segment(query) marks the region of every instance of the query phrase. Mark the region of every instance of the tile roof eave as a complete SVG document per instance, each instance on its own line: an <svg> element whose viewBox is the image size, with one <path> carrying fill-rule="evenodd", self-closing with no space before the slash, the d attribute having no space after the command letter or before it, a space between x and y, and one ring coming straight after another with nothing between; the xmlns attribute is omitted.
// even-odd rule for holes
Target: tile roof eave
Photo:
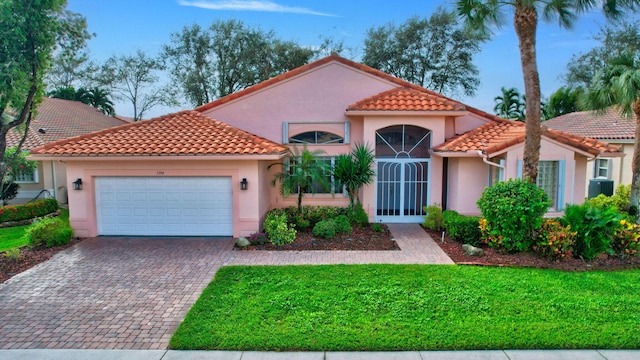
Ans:
<svg viewBox="0 0 640 360"><path fill-rule="evenodd" d="M70 155L66 154L62 155L48 154L33 154L28 156L28 160L51 160L76 161L115 161L150 161L160 160L164 161L171 160L195 160L193 161L221 160L280 160L286 156L289 152L285 151L280 153L268 154L219 154L198 155L194 154L184 155L128 155L124 154L116 155Z"/></svg>
<svg viewBox="0 0 640 360"><path fill-rule="evenodd" d="M470 112L463 110L438 110L432 111L422 110L418 111L402 110L345 110L345 116L383 116L391 114L394 115L404 115L411 116L432 115L463 116L468 114Z"/></svg>

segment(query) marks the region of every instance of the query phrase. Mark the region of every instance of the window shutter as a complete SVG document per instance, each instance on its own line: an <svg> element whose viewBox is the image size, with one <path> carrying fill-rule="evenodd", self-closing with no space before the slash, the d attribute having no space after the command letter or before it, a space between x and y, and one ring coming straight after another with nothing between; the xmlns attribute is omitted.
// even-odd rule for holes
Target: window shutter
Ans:
<svg viewBox="0 0 640 360"><path fill-rule="evenodd" d="M350 144L350 122L348 121L346 121L344 125L344 144Z"/></svg>
<svg viewBox="0 0 640 360"><path fill-rule="evenodd" d="M565 192L566 172L565 168L566 168L566 160L558 160L558 180L557 185L558 189L557 210L559 211L564 209L565 205Z"/></svg>
<svg viewBox="0 0 640 360"><path fill-rule="evenodd" d="M287 144L289 143L288 139L289 137L288 135L289 131L288 126L288 122L283 122L283 137L282 144Z"/></svg>
<svg viewBox="0 0 640 360"><path fill-rule="evenodd" d="M517 160L516 178L518 179L522 179L523 175L523 160Z"/></svg>

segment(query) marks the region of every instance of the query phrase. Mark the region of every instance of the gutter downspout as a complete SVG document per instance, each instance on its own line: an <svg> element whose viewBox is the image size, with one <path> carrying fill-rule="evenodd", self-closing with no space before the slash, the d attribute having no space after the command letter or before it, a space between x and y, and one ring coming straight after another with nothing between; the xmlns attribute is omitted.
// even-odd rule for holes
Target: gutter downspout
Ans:
<svg viewBox="0 0 640 360"><path fill-rule="evenodd" d="M497 167L503 170L502 172L501 181L504 181L505 171L505 166L492 162L488 161L488 157L487 156L483 151L479 150L477 150L477 152L478 156L482 158L483 162L491 166Z"/></svg>

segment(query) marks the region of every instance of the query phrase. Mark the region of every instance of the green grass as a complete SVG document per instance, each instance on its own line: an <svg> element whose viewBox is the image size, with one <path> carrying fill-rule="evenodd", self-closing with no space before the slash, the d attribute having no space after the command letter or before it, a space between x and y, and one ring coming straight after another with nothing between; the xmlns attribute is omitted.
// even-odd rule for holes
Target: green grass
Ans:
<svg viewBox="0 0 640 360"><path fill-rule="evenodd" d="M25 225L21 226L18 226L6 228L0 228L0 252L2 252L14 248L28 245L28 240L24 236L25 232L29 225ZM69 216L68 209L60 208L61 213L60 217L68 222Z"/></svg>
<svg viewBox="0 0 640 360"><path fill-rule="evenodd" d="M451 349L636 349L640 347L640 280L640 270L571 273L550 270L430 265L335 265L337 266L223 267L202 294L170 341L170 349L202 349L300 351L326 350L331 351L438 350Z"/></svg>

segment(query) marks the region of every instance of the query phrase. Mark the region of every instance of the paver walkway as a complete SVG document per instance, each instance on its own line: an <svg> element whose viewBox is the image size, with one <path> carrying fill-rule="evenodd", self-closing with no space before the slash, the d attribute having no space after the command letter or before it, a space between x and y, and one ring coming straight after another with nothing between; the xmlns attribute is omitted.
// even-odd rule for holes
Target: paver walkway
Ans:
<svg viewBox="0 0 640 360"><path fill-rule="evenodd" d="M389 225L402 251L359 251L251 252L233 251L233 239L197 238L122 238L106 237L87 239L33 268L0 285L0 349L34 349L53 348L76 349L165 349L172 334L206 285L210 282L219 267L225 265L345 264L386 263L454 264L417 224L399 225Z"/></svg>

